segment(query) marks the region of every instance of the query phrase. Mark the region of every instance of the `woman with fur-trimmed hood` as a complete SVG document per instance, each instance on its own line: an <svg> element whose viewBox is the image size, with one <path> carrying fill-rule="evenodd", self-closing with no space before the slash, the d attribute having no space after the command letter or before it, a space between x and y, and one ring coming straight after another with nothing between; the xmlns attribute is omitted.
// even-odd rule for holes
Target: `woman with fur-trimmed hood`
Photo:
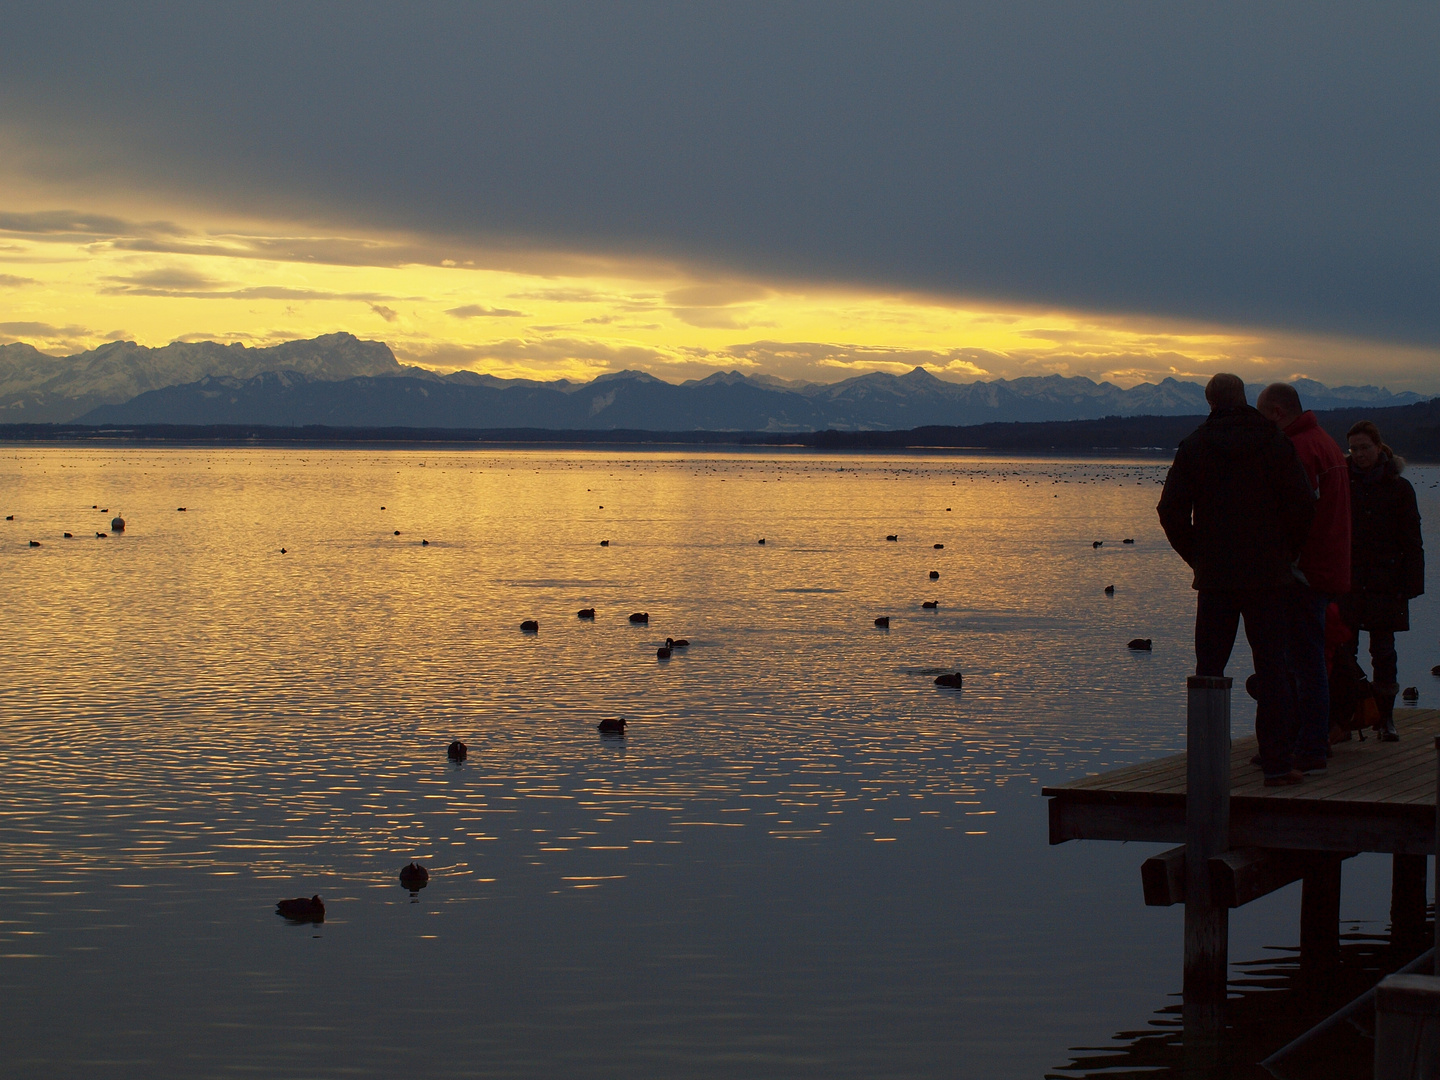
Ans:
<svg viewBox="0 0 1440 1080"><path fill-rule="evenodd" d="M1413 486L1401 476L1405 463L1385 444L1375 424L1361 420L1348 429L1351 528L1351 592L1339 601L1343 619L1357 634L1349 649L1358 651L1358 630L1368 631L1370 656L1373 668L1372 684L1381 715L1377 730L1386 742L1398 739L1393 720L1394 699L1398 691L1395 633L1408 630L1408 600L1424 592L1424 558L1420 518Z"/></svg>

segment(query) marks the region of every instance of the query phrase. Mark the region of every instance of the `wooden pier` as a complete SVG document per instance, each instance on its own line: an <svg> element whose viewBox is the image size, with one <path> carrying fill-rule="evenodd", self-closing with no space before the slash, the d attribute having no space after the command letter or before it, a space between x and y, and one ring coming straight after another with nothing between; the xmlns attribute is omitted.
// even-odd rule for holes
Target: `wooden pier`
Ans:
<svg viewBox="0 0 1440 1080"><path fill-rule="evenodd" d="M1386 744L1373 736L1337 744L1327 769L1292 787L1267 788L1251 759L1258 749L1253 735L1230 742L1230 678L1191 677L1188 681L1187 752L1048 787L1050 843L1081 839L1167 843L1180 845L1145 861L1140 873L1148 905L1186 904L1184 1008L1187 1054L1193 1044L1199 1065L1219 1052L1227 991L1229 910L1296 881L1302 881L1301 963L1322 966L1338 956L1341 868L1344 860L1364 851L1392 854L1392 937L1424 947L1427 857L1437 850L1437 750L1440 746L1440 709L1397 709L1394 716L1401 741Z"/></svg>

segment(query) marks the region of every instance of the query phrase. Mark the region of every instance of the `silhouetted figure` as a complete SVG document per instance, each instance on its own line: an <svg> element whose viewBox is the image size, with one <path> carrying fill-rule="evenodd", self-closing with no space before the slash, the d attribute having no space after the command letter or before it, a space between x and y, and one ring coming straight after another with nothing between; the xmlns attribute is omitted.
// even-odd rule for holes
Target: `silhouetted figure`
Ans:
<svg viewBox="0 0 1440 1080"><path fill-rule="evenodd" d="M324 921L325 907L318 893L309 898L302 897L282 900L277 903L276 909L278 914L293 922L310 922L319 923Z"/></svg>
<svg viewBox="0 0 1440 1080"><path fill-rule="evenodd" d="M428 884L429 876L428 870L417 862L412 862L399 871L399 879L402 885L414 893Z"/></svg>
<svg viewBox="0 0 1440 1080"><path fill-rule="evenodd" d="M627 722L624 717L602 719L596 729L603 733L616 734L623 735Z"/></svg>
<svg viewBox="0 0 1440 1080"><path fill-rule="evenodd" d="M520 624L520 628L523 633L531 634L538 633L539 625L537 620L525 620Z"/></svg>
<svg viewBox="0 0 1440 1080"><path fill-rule="evenodd" d="M1342 619L1357 634L1344 646L1350 656L1358 656L1359 630L1367 631L1372 669L1372 693L1380 710L1378 727L1382 741L1398 740L1393 720L1393 703L1398 690L1395 633L1409 631L1409 600L1423 594L1425 581L1422 529L1414 488L1401 474L1406 464L1391 451L1372 422L1361 420L1350 427L1347 437L1349 449L1348 468L1352 535L1350 592L1338 600Z"/></svg>
<svg viewBox="0 0 1440 1080"><path fill-rule="evenodd" d="M1128 643L1127 648L1138 651L1152 651L1152 639L1145 639L1135 638Z"/></svg>
<svg viewBox="0 0 1440 1080"><path fill-rule="evenodd" d="M956 672L943 674L935 678L934 684L941 687L954 688L958 689L963 686L963 675L957 670Z"/></svg>
<svg viewBox="0 0 1440 1080"><path fill-rule="evenodd" d="M447 748L447 757L451 760L458 761L462 761L466 759L468 752L468 748L465 743L457 739L451 742Z"/></svg>
<svg viewBox="0 0 1440 1080"><path fill-rule="evenodd" d="M593 620L595 617L595 608L591 607L587 608L583 608L577 611L577 618L584 620Z"/></svg>
<svg viewBox="0 0 1440 1080"><path fill-rule="evenodd" d="M629 618L630 623L639 625L644 624L648 625L649 619L648 612L638 612L630 614Z"/></svg>
<svg viewBox="0 0 1440 1080"><path fill-rule="evenodd" d="M1298 556L1294 583L1281 592L1287 607L1281 618L1285 637L1285 669L1291 685L1298 732L1294 766L1303 773L1325 769L1330 751L1331 714L1329 665L1326 657L1327 613L1333 601L1351 590L1351 512L1347 463L1336 442L1319 425L1314 413L1303 410L1298 391L1289 383L1276 383L1266 387L1257 398L1257 410L1273 422L1291 442L1316 498L1314 519Z"/></svg>
<svg viewBox="0 0 1440 1080"><path fill-rule="evenodd" d="M879 617L874 620L874 625L878 628L888 629L890 624L890 620L888 616Z"/></svg>
<svg viewBox="0 0 1440 1080"><path fill-rule="evenodd" d="M1293 566L1307 538L1317 503L1291 441L1271 421L1246 403L1244 382L1233 374L1220 373L1206 385L1209 418L1179 445L1156 511L1171 546L1194 571L1192 586L1197 592L1195 631L1196 675L1212 677L1224 676L1242 617L1260 684L1256 727L1266 786L1285 786L1303 781L1304 775L1293 767L1299 724L1286 659L1285 590L1295 585Z"/></svg>

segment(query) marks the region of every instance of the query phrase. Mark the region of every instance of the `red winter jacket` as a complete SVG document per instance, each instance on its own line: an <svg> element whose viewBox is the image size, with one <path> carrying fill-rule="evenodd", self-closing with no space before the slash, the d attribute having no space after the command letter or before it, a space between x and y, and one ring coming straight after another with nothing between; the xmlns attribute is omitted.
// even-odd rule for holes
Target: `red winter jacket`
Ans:
<svg viewBox="0 0 1440 1080"><path fill-rule="evenodd" d="M1320 592L1336 595L1348 593L1351 588L1351 524L1349 478L1347 463L1335 441L1319 426L1313 411L1306 411L1284 430L1293 443L1299 460L1318 498L1314 520L1299 559L1299 567L1311 587Z"/></svg>

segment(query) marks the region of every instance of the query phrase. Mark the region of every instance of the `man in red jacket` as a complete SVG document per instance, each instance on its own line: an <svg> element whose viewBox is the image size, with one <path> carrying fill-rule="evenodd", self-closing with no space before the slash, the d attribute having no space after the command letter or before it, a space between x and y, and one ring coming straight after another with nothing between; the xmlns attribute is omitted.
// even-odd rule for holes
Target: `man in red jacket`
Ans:
<svg viewBox="0 0 1440 1080"><path fill-rule="evenodd" d="M1287 662L1295 682L1295 704L1299 720L1295 767L1307 772L1325 768L1329 745L1330 705L1325 659L1325 614L1331 600L1350 591L1351 531L1349 478L1346 461L1337 444L1318 424L1313 411L1303 411L1297 390L1288 383L1273 383L1260 393L1256 407L1289 437L1317 499L1315 516L1297 565L1304 582L1288 592L1292 601L1287 622Z"/></svg>

